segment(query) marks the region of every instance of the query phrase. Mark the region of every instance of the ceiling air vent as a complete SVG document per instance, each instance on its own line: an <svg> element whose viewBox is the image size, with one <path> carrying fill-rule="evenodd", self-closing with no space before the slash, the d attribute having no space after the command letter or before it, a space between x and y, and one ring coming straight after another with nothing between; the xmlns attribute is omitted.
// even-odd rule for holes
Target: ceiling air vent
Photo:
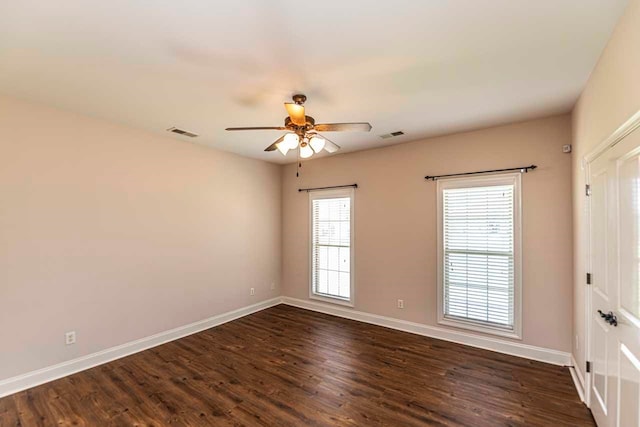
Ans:
<svg viewBox="0 0 640 427"><path fill-rule="evenodd" d="M402 131L394 131L396 132L391 132L391 133L379 135L381 139L386 139L394 137L396 137L404 135L404 132Z"/></svg>
<svg viewBox="0 0 640 427"><path fill-rule="evenodd" d="M167 129L167 131L173 133L190 137L198 137L199 135L195 133L188 131L176 127L172 127Z"/></svg>

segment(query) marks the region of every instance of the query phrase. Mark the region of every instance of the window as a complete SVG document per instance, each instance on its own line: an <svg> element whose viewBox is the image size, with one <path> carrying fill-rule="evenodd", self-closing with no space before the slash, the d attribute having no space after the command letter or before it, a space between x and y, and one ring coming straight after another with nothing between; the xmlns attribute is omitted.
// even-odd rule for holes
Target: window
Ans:
<svg viewBox="0 0 640 427"><path fill-rule="evenodd" d="M520 263L520 174L505 174L489 177L438 180L438 323L480 331L515 338L521 338Z"/></svg>
<svg viewBox="0 0 640 427"><path fill-rule="evenodd" d="M310 192L310 204L311 264L310 297L347 305L353 305L353 240L352 236L353 224L353 189L341 189L315 192Z"/></svg>

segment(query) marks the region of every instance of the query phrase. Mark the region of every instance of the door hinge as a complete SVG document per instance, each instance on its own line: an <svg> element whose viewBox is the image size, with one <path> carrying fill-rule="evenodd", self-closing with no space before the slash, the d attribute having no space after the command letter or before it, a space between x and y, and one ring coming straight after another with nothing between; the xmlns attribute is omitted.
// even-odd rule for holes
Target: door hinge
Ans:
<svg viewBox="0 0 640 427"><path fill-rule="evenodd" d="M589 373L591 372L591 362L587 361L586 364L586 372Z"/></svg>
<svg viewBox="0 0 640 427"><path fill-rule="evenodd" d="M592 277L591 273L586 273L586 283L589 285L593 284L592 283Z"/></svg>
<svg viewBox="0 0 640 427"><path fill-rule="evenodd" d="M591 187L588 183L585 187L585 192L586 196L591 196Z"/></svg>

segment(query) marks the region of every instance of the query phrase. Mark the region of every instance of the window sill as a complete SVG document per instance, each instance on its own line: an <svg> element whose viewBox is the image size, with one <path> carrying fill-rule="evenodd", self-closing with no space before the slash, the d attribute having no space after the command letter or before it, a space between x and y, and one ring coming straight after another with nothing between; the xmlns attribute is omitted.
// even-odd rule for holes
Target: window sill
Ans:
<svg viewBox="0 0 640 427"><path fill-rule="evenodd" d="M350 307L354 307L354 304L352 300L347 300L336 297L325 296L312 293L309 296L310 299L321 301L323 302L335 304Z"/></svg>
<svg viewBox="0 0 640 427"><path fill-rule="evenodd" d="M509 330L476 323L472 321L457 320L446 318L438 318L438 324L457 328L464 329L491 335L514 339L522 340L521 332L514 330Z"/></svg>

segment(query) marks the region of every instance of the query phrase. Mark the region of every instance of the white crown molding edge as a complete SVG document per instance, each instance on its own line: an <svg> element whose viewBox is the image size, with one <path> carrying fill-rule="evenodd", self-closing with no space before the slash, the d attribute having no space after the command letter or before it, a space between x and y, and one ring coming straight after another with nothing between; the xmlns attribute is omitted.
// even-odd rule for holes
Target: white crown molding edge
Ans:
<svg viewBox="0 0 640 427"><path fill-rule="evenodd" d="M189 324L97 352L47 367L8 378L0 381L0 398L9 395L88 369L93 367L179 339L257 312L272 307L281 303L281 297L276 297L251 305L217 315Z"/></svg>
<svg viewBox="0 0 640 427"><path fill-rule="evenodd" d="M418 323L368 313L339 306L288 297L282 297L282 302L291 306L358 321L429 337L457 343L496 352L562 366L569 366L571 362L571 354L566 352L484 336Z"/></svg>
<svg viewBox="0 0 640 427"><path fill-rule="evenodd" d="M572 353L571 358L571 366L569 367L570 373L578 394L580 398L583 403L585 402L584 385L584 379L576 361Z"/></svg>

